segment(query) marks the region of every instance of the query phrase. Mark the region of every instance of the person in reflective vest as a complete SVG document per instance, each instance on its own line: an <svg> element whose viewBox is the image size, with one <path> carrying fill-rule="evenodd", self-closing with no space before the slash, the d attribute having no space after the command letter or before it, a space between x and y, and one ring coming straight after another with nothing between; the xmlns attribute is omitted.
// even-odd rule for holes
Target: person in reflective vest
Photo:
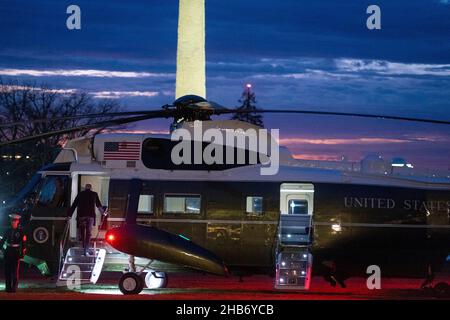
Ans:
<svg viewBox="0 0 450 320"><path fill-rule="evenodd" d="M1 239L0 242L4 255L5 288L5 292L11 293L16 292L18 286L19 276L19 270L20 260L25 256L26 250L26 236L23 230L19 225L21 216L16 214L9 215L11 223L10 227Z"/></svg>

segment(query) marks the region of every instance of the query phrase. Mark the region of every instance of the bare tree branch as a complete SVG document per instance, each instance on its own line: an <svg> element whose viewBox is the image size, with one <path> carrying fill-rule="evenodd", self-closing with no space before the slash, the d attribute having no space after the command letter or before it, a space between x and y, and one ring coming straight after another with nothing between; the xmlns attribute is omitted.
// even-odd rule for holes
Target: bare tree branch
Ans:
<svg viewBox="0 0 450 320"><path fill-rule="evenodd" d="M26 122L26 126L17 126L0 128L0 141L7 141L24 137L92 123L112 119L107 113L119 111L119 105L114 101L103 101L97 102L84 92L61 93L47 85L37 85L33 83L20 83L16 80L5 83L0 78L0 123ZM0 156L6 155L16 157L30 157L30 161L8 161L0 157L0 173L3 177L8 176L21 179L25 182L28 177L41 166L52 162L64 143L68 140L87 134L89 130L58 135L19 145L8 146L0 148ZM105 117L75 119L46 122L32 122L39 119L48 119L81 115L90 113L105 114ZM106 128L102 128L92 132L99 133Z"/></svg>

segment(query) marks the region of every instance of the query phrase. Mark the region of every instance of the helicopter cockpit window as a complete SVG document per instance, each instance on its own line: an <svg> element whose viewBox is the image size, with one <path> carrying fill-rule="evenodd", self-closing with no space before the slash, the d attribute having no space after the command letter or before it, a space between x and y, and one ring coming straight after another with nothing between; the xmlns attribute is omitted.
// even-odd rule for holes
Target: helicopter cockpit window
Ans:
<svg viewBox="0 0 450 320"><path fill-rule="evenodd" d="M164 213L179 213L196 214L200 214L201 203L201 199L200 195L165 195L164 200Z"/></svg>
<svg viewBox="0 0 450 320"><path fill-rule="evenodd" d="M288 214L300 214L307 215L308 213L308 201L306 200L293 199L288 201Z"/></svg>
<svg viewBox="0 0 450 320"><path fill-rule="evenodd" d="M263 212L263 197L260 197L250 196L246 198L246 212L252 214L261 215Z"/></svg>
<svg viewBox="0 0 450 320"><path fill-rule="evenodd" d="M41 183L39 192L38 196L37 207L67 207L67 194L68 176L56 175L54 176L46 176Z"/></svg>
<svg viewBox="0 0 450 320"><path fill-rule="evenodd" d="M153 210L154 196L152 195L147 195L141 194L139 198L138 209L138 213L143 214L153 214Z"/></svg>

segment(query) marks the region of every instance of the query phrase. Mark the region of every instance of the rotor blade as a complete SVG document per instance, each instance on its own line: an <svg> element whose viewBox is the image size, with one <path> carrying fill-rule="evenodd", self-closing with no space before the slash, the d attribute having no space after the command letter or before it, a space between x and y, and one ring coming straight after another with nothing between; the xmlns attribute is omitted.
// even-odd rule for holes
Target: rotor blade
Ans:
<svg viewBox="0 0 450 320"><path fill-rule="evenodd" d="M286 110L266 109L244 110L238 110L218 110L213 113L217 115L223 114L238 113L238 114L245 113L272 113L295 114L304 114L319 115L342 116L370 118L383 119L416 122L430 123L437 124L443 124L450 125L450 120L444 120L428 119L408 117L397 116L383 115L369 114L357 113L335 112L323 111L301 110Z"/></svg>
<svg viewBox="0 0 450 320"><path fill-rule="evenodd" d="M153 111L131 111L123 112L103 113L99 113L80 115L69 116L45 119L38 119L30 121L22 122L16 122L1 124L0 122L0 128L4 128L18 126L23 126L27 125L31 123L45 123L61 121L74 120L86 118L110 117L124 116L139 115L144 115L151 114L155 112L159 112L161 110L157 110Z"/></svg>
<svg viewBox="0 0 450 320"><path fill-rule="evenodd" d="M0 142L0 147L12 144L23 143L29 141L46 138L51 136L56 135L64 134L78 131L92 129L107 126L119 125L134 122L156 118L163 118L172 116L173 110L159 110L161 111L156 111L151 114L125 118L103 121L91 124L83 125L65 129L49 132L39 134L25 137L9 141Z"/></svg>

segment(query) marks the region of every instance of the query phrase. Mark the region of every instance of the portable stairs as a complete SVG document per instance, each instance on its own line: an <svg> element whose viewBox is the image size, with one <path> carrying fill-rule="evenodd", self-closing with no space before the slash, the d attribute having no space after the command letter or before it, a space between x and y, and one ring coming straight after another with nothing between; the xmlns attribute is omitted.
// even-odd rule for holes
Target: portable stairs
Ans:
<svg viewBox="0 0 450 320"><path fill-rule="evenodd" d="M66 240L68 235L68 225L67 223L60 245L60 255L61 259L58 278L57 282L57 286L68 286L70 285L75 287L84 284L95 284L99 279L107 253L102 240L93 240L93 247L88 251L89 255L84 255L84 249L81 247L69 247L65 253Z"/></svg>
<svg viewBox="0 0 450 320"><path fill-rule="evenodd" d="M304 215L280 214L280 222L278 230L278 238L276 256L276 270L275 289L305 290L309 289L311 277L312 263L312 256L310 249L312 242L312 215Z"/></svg>

